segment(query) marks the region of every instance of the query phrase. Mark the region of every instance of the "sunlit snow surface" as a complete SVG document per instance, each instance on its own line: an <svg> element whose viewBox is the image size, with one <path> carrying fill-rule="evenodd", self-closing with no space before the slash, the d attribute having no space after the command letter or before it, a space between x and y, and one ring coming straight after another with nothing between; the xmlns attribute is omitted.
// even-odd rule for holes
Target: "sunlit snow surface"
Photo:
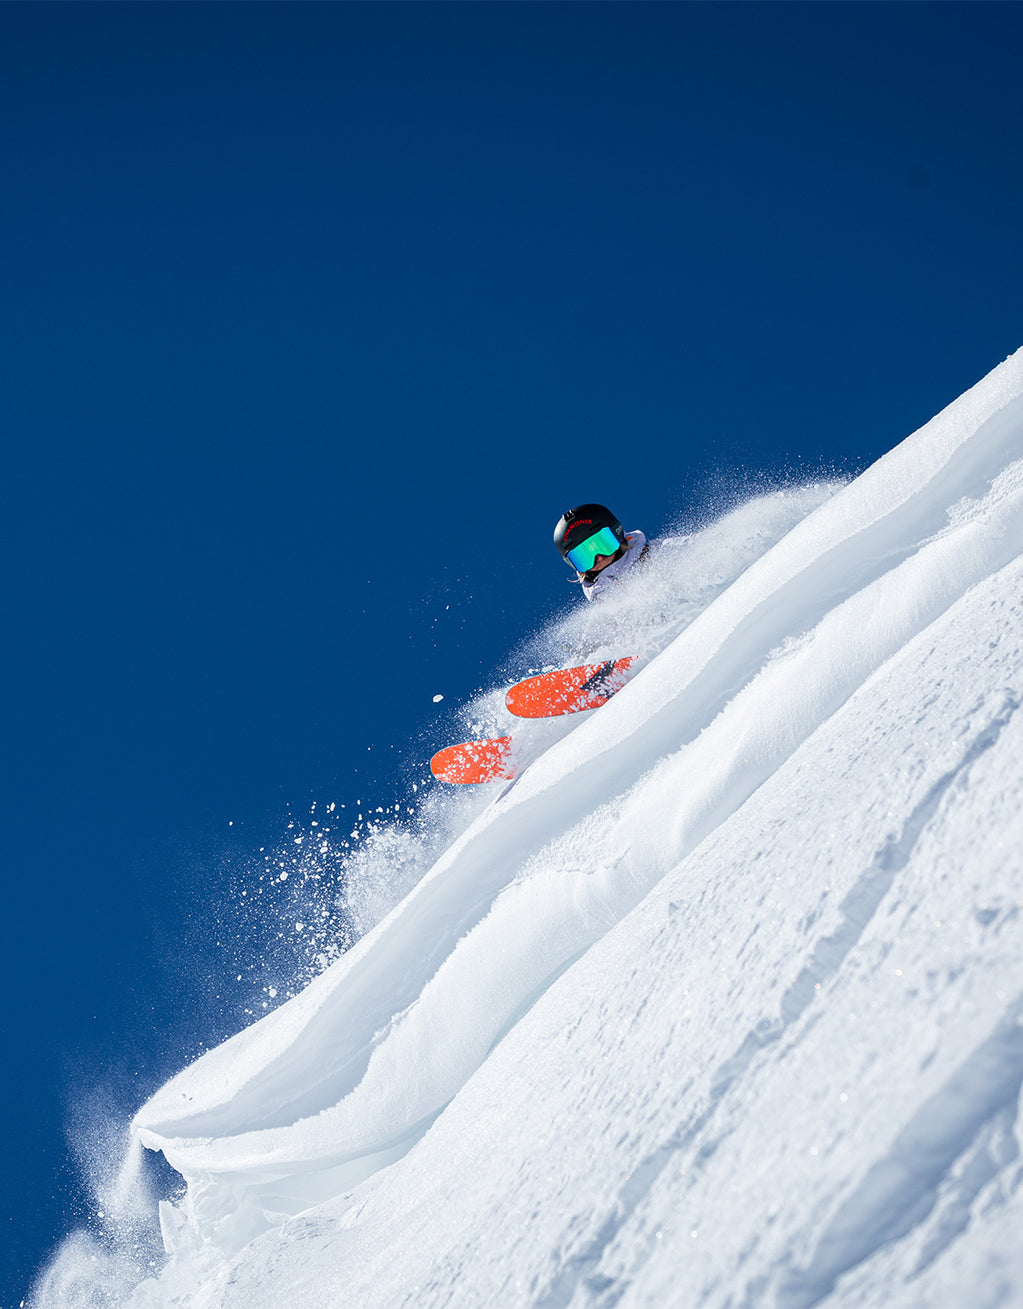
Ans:
<svg viewBox="0 0 1023 1309"><path fill-rule="evenodd" d="M864 1306L1023 1305L1023 1169L1019 1107L1023 1067L1023 619L1023 353L1017 354L849 486L804 488L757 499L703 531L665 545L644 576L601 611L594 605L537 639L538 661L665 647L610 704L591 714L522 731L524 756L534 760L510 790L468 801L476 814L395 908L300 994L175 1077L138 1111L133 1132L188 1179L186 1196L161 1208L167 1264L135 1289L82 1238L56 1259L33 1304L255 1309L330 1306ZM497 696L471 710L500 726ZM129 1157L122 1187L131 1198L135 1160Z"/></svg>

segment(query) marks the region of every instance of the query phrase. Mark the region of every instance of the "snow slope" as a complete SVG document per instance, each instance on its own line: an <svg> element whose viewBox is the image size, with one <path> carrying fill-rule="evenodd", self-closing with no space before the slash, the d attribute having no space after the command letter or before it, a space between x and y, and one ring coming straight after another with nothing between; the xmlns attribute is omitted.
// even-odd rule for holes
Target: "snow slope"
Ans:
<svg viewBox="0 0 1023 1309"><path fill-rule="evenodd" d="M722 525L668 546L635 591L559 632L565 642L592 635L589 653L624 652L640 610L661 653L601 711L532 731L533 764L509 791L479 813L399 905L298 996L181 1072L137 1112L135 1140L162 1153L189 1183L183 1199L160 1207L167 1266L131 1293L114 1277L107 1302L140 1306L418 1305L1023 1305L1020 1090L1023 1079L1023 717L1023 617L1023 352L1018 353L851 484L768 496ZM34 1305L91 1303L81 1247L69 1247L39 1285ZM688 565L700 584L671 607L671 586ZM704 558L714 531L728 561L716 578ZM763 527L762 549L733 548L754 521Z"/></svg>

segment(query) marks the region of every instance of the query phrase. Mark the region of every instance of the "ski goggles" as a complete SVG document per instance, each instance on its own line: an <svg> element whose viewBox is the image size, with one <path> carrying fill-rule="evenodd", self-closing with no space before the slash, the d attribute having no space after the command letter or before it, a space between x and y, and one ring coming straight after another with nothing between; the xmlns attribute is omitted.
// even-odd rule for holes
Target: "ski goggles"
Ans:
<svg viewBox="0 0 1023 1309"><path fill-rule="evenodd" d="M622 548L621 543L613 530L609 527L604 527L569 550L566 555L568 562L581 574L591 571L598 556L612 556Z"/></svg>

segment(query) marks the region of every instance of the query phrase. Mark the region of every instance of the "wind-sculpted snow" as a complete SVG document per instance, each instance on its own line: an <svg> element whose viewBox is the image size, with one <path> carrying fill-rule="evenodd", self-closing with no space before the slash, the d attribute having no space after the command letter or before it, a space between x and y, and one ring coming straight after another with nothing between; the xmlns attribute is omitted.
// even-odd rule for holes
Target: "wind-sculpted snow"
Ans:
<svg viewBox="0 0 1023 1309"><path fill-rule="evenodd" d="M712 526L666 545L645 576L605 610L585 610L543 637L549 650L622 654L630 629L660 652L605 708L575 720L529 726L530 768L467 827L394 910L299 995L179 1074L138 1112L133 1131L189 1180L186 1198L162 1211L169 1266L134 1294L140 1306L521 1305L745 1306L1023 1304L1019 1095L1023 1077L1023 614L1023 355L1016 355L854 482L763 496ZM55 1273L36 1303L57 1304Z"/></svg>

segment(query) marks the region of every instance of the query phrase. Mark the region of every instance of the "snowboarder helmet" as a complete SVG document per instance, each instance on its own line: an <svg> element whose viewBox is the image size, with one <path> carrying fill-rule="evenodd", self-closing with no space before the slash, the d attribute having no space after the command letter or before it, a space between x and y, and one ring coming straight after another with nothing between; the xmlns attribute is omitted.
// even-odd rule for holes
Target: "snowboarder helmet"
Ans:
<svg viewBox="0 0 1023 1309"><path fill-rule="evenodd" d="M627 547L628 541L622 525L607 507L597 504L583 504L567 511L558 522L554 534L554 544L564 559L581 574L589 573L598 556L619 556Z"/></svg>

